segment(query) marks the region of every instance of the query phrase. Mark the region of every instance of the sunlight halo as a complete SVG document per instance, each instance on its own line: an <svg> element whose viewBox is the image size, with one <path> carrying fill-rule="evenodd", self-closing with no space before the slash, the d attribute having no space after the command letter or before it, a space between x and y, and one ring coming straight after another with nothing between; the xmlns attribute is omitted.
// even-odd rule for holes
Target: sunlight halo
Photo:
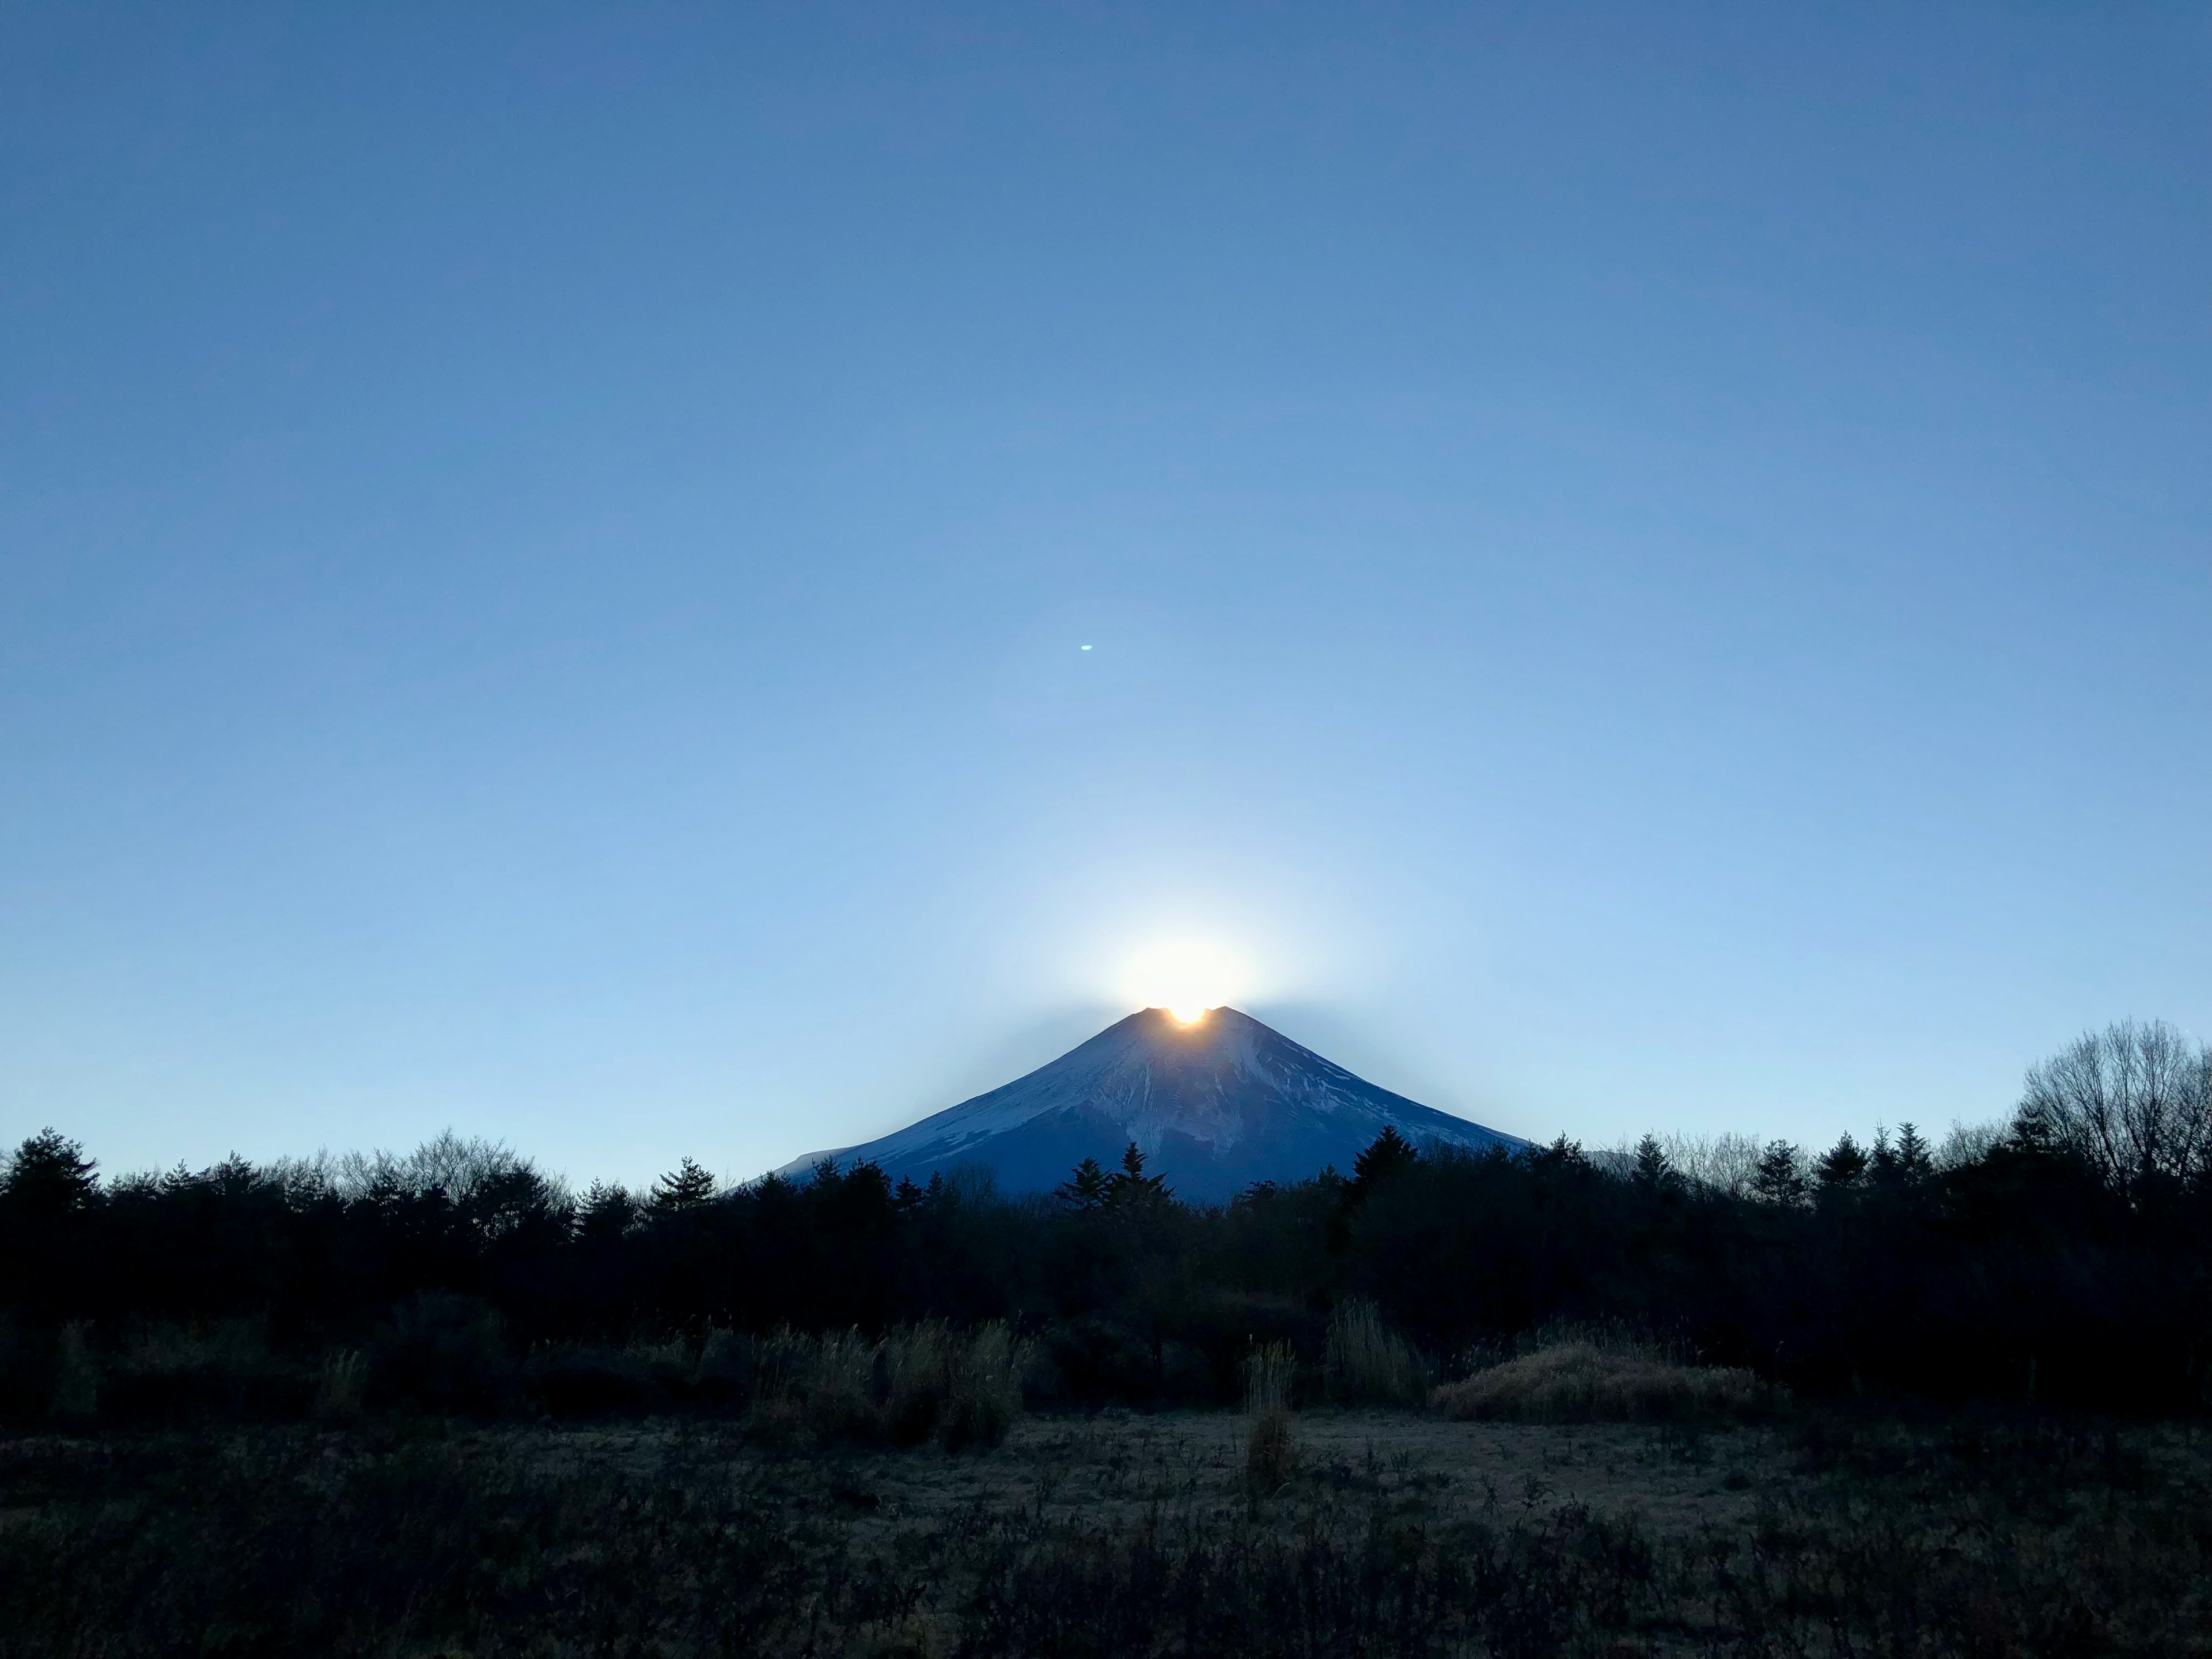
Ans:
<svg viewBox="0 0 2212 1659"><path fill-rule="evenodd" d="M1165 1008L1178 1023L1187 1026L1200 1023L1209 1010L1225 1005L1242 994L1247 976L1242 963L1232 953L1208 940L1181 939L1158 942L1136 951L1130 959L1123 975L1123 993L1141 1006Z"/></svg>

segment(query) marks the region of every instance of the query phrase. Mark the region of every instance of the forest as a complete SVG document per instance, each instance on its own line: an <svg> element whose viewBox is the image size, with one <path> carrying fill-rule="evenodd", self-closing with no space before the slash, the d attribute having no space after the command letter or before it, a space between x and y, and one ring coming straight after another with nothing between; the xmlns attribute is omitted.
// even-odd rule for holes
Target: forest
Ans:
<svg viewBox="0 0 2212 1659"><path fill-rule="evenodd" d="M1773 1141L1727 1173L1649 1136L1632 1152L1590 1153L1567 1139L1519 1155L1425 1152L1386 1133L1347 1170L1249 1188L1224 1206L1182 1203L1131 1146L1117 1170L1087 1162L1053 1195L1002 1196L983 1171L895 1185L866 1164L726 1188L690 1160L641 1194L600 1183L577 1194L509 1150L447 1136L414 1152L104 1178L83 1147L52 1128L25 1139L0 1180L0 1411L11 1419L167 1422L202 1415L282 1419L387 1409L553 1418L744 1407L776 1340L932 1327L1003 1329L1022 1346L1022 1389L1031 1404L1162 1408L1234 1403L1256 1350L1287 1352L1292 1394L1317 1394L1333 1310L1372 1308L1430 1382L1449 1382L1563 1328L1613 1332L1698 1364L1742 1368L1803 1397L2011 1401L2135 1413L2195 1413L2212 1384L2212 1058L2160 1024L2094 1032L2037 1067L2003 1132L1956 1138L1939 1156L1910 1125L1812 1152Z"/></svg>

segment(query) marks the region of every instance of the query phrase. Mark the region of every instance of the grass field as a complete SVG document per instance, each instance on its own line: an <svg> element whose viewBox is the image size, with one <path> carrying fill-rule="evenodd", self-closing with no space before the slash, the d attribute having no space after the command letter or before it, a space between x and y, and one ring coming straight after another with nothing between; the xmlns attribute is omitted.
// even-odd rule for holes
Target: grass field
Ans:
<svg viewBox="0 0 2212 1659"><path fill-rule="evenodd" d="M1026 1417L990 1450L853 1449L696 1420L562 1428L465 1427L436 1420L77 1438L46 1435L0 1443L0 1654L2184 1654L2212 1646L2212 1448L2199 1428L1985 1414L1919 1419L1806 1411L1731 1428L1462 1422L1409 1412L1313 1410L1291 1416L1290 1462L1255 1482L1246 1451L1252 1421L1235 1413Z"/></svg>

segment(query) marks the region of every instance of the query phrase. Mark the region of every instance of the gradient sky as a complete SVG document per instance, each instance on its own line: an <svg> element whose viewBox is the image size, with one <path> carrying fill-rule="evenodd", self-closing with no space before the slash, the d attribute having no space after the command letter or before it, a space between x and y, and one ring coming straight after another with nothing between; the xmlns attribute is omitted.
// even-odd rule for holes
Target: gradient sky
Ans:
<svg viewBox="0 0 2212 1659"><path fill-rule="evenodd" d="M1136 1005L1131 957L1167 939L1206 940L1243 964L1237 1003L1378 1083L1516 1133L1608 1143L1650 1127L1793 1135L2002 1115L2027 1064L2094 1023L2141 1015L2212 1037L2212 30L2203 7L962 7L10 6L0 11L0 1136L59 1125L113 1169L413 1142L444 1127L506 1139L574 1176L646 1177L689 1152L732 1176L884 1132L1042 1062Z"/></svg>

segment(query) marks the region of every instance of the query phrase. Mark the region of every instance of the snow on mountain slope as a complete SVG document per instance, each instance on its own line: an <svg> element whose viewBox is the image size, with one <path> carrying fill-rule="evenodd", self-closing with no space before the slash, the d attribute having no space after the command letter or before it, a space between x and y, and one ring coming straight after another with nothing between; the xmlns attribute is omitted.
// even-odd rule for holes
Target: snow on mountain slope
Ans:
<svg viewBox="0 0 2212 1659"><path fill-rule="evenodd" d="M1185 1198L1220 1199L1253 1181L1306 1179L1330 1163L1343 1170L1387 1124L1419 1146L1517 1148L1527 1143L1377 1088L1240 1012L1223 1006L1188 1027L1161 1008L1134 1013L1034 1073L867 1144L798 1159L776 1173L795 1176L824 1157L874 1162L896 1179L980 1164L994 1170L1001 1191L1048 1190L1085 1155L1112 1166L1132 1140Z"/></svg>

